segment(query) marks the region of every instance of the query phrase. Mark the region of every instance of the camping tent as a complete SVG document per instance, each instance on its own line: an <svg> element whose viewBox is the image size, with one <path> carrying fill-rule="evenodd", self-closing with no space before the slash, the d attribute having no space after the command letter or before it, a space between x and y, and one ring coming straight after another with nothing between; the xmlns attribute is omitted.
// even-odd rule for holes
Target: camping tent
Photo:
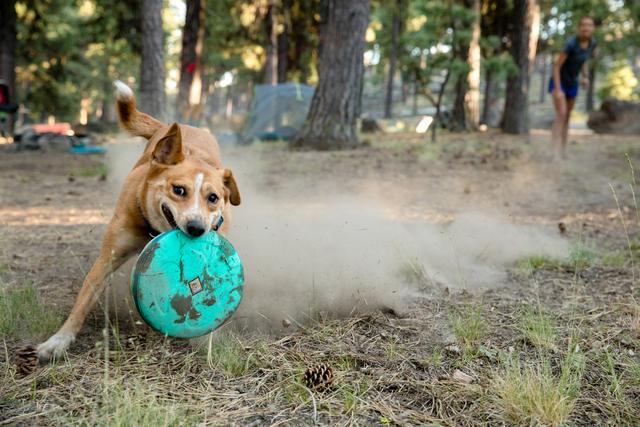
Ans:
<svg viewBox="0 0 640 427"><path fill-rule="evenodd" d="M256 139L265 140L288 140L294 137L305 121L314 91L313 87L307 85L295 83L286 83L275 85L256 85L253 96L247 121L241 135L241 142L248 143Z"/></svg>

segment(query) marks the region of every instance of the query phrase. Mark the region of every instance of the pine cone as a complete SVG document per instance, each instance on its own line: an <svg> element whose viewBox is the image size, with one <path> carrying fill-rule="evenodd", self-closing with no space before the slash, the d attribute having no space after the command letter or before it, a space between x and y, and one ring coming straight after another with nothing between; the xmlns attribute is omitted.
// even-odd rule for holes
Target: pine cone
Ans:
<svg viewBox="0 0 640 427"><path fill-rule="evenodd" d="M304 372L303 379L304 384L308 387L313 389L320 391L324 390L332 385L334 377L333 376L333 369L327 364L320 364L309 368Z"/></svg>
<svg viewBox="0 0 640 427"><path fill-rule="evenodd" d="M17 350L15 354L15 360L17 371L20 376L26 376L36 371L39 365L39 362L36 349L32 346L25 346Z"/></svg>

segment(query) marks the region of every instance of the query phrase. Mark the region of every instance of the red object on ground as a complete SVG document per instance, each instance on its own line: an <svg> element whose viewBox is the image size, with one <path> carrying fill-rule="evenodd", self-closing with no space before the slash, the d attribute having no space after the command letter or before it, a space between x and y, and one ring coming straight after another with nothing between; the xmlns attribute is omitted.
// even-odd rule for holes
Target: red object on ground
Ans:
<svg viewBox="0 0 640 427"><path fill-rule="evenodd" d="M40 133L52 133L62 135L68 135L68 133L72 128L70 123L64 122L52 124L34 124L30 126L35 132Z"/></svg>

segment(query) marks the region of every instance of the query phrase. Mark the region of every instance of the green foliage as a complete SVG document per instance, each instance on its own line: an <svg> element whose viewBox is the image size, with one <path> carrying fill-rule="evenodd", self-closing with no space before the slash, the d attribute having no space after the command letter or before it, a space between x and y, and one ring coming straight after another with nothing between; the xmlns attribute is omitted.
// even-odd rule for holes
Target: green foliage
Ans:
<svg viewBox="0 0 640 427"><path fill-rule="evenodd" d="M635 100L640 99L640 87L638 84L638 80L635 75L633 69L629 63L624 61L617 61L612 66L607 74L603 85L598 92L601 98L613 97L622 100Z"/></svg>

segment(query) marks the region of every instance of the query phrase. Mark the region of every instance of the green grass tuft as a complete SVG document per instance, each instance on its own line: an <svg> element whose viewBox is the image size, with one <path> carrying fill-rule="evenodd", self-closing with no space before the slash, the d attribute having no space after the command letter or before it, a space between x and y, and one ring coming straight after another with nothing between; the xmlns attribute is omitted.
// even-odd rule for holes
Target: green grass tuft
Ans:
<svg viewBox="0 0 640 427"><path fill-rule="evenodd" d="M530 308L525 311L519 321L518 329L526 342L540 349L550 350L555 349L556 332L554 322L552 317L544 312L539 308Z"/></svg>
<svg viewBox="0 0 640 427"><path fill-rule="evenodd" d="M580 395L581 380L585 365L583 356L575 351L570 351L561 364L559 373L555 375L550 361L545 359L529 362L523 366L517 357L508 359L505 364L504 369L494 380L495 402L499 412L507 424L524 425L535 425L558 426L566 424Z"/></svg>
<svg viewBox="0 0 640 427"><path fill-rule="evenodd" d="M251 371L253 364L249 353L245 351L244 347L238 339L232 335L222 335L222 336L210 339L207 349L206 359L208 364L213 368L221 370L225 375L231 378L241 377Z"/></svg>
<svg viewBox="0 0 640 427"><path fill-rule="evenodd" d="M70 174L76 177L97 177L106 176L108 172L108 167L104 164L95 164L97 165L92 165L79 168L72 170Z"/></svg>
<svg viewBox="0 0 640 427"><path fill-rule="evenodd" d="M12 289L0 289L0 336L25 339L24 338L36 339L43 338L52 333L59 327L62 320L60 313L51 307L46 307L42 302L34 285L31 284L22 288Z"/></svg>

